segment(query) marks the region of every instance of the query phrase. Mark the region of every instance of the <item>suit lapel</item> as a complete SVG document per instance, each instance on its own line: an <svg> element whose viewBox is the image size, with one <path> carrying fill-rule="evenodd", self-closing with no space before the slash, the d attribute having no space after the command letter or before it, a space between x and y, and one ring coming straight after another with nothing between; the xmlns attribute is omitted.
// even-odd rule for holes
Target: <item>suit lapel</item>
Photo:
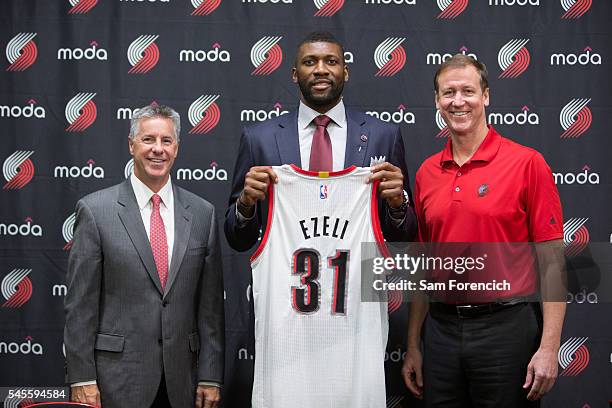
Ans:
<svg viewBox="0 0 612 408"><path fill-rule="evenodd" d="M297 125L297 108L296 111L285 115L279 123L275 135L280 158L280 164L295 164L299 167L301 167L300 151L299 146L299 139Z"/></svg>
<svg viewBox="0 0 612 408"><path fill-rule="evenodd" d="M119 186L118 203L119 204L118 215L141 259L151 279L160 293L163 293L159 277L153 255L150 242L147 236L145 228L143 224L141 215L129 178Z"/></svg>
<svg viewBox="0 0 612 408"><path fill-rule="evenodd" d="M370 136L367 127L365 126L366 120L348 109L346 110L347 124L347 140L345 154L345 158L344 169L352 165L361 166L369 166L369 163L365 163L365 157Z"/></svg>
<svg viewBox="0 0 612 408"><path fill-rule="evenodd" d="M188 210L189 204L185 201L180 189L173 184L174 204L174 216L175 228L173 250L171 263L169 271L169 275L165 290L166 295L169 292L179 272L179 269L184 257L190 236L192 221L192 215Z"/></svg>

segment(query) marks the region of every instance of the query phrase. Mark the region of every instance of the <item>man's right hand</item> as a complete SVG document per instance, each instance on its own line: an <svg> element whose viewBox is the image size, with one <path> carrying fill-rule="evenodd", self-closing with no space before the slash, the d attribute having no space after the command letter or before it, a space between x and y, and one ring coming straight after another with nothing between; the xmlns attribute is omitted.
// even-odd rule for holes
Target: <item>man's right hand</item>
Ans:
<svg viewBox="0 0 612 408"><path fill-rule="evenodd" d="M254 213L254 208L256 203L266 198L268 187L271 181L275 183L278 181L278 177L270 166L255 166L250 168L245 177L244 187L237 201L238 208L242 215L250 218ZM245 215L244 211L248 212Z"/></svg>
<svg viewBox="0 0 612 408"><path fill-rule="evenodd" d="M420 350L421 349L410 347L406 352L402 368L402 376L407 387L416 398L421 399L423 398L423 387L422 364L422 354Z"/></svg>
<svg viewBox="0 0 612 408"><path fill-rule="evenodd" d="M75 386L71 387L72 394L70 399L74 402L78 402L87 404L95 406L101 408L101 403L99 390L96 384L92 384L88 385Z"/></svg>

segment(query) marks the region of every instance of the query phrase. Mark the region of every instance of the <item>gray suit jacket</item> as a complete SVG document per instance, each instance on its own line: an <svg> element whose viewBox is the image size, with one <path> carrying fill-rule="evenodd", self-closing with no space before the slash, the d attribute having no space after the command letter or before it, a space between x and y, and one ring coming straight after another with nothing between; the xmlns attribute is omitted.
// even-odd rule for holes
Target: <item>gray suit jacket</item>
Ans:
<svg viewBox="0 0 612 408"><path fill-rule="evenodd" d="M177 186L173 186L175 214L175 235L172 259L165 291L161 287L151 248L129 178L123 183L88 195L77 203L73 246L70 252L67 279L65 342L68 383L97 380L103 408L148 407L153 401L164 370L169 399L174 407L193 407L197 381L211 381L222 383L224 362L224 318L221 255L214 207L203 199Z"/></svg>

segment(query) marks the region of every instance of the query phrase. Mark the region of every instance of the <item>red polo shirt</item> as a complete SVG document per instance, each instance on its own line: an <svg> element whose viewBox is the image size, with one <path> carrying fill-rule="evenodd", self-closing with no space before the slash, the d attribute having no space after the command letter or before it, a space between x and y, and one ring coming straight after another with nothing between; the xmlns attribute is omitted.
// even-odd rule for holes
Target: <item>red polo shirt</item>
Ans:
<svg viewBox="0 0 612 408"><path fill-rule="evenodd" d="M539 242L563 238L563 224L561 204L551 171L541 154L533 149L518 144L499 135L490 125L485 139L471 159L459 167L453 160L450 138L443 150L425 160L416 175L415 188L415 207L419 223L419 237L422 242L431 243L455 242L510 243ZM497 247L506 253L496 255L495 272L489 273L487 279L508 279L512 290L488 294L492 300L535 293L537 288L534 254L524 248ZM472 272L470 279L478 281L485 277Z"/></svg>

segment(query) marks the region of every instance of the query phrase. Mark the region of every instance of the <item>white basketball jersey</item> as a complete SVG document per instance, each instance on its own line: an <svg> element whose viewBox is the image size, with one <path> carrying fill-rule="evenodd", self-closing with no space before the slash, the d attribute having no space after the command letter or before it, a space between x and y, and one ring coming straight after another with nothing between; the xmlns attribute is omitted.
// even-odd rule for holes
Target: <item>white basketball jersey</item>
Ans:
<svg viewBox="0 0 612 408"><path fill-rule="evenodd" d="M361 302L361 244L378 242L384 247L378 216L375 185L366 183L371 169L352 167L339 172L325 173L308 172L291 165L272 167L278 176L278 182L269 188L269 210L267 227L260 246L251 258L255 320L255 366L252 408L380 408L386 406L384 360L388 329L387 302Z"/></svg>

